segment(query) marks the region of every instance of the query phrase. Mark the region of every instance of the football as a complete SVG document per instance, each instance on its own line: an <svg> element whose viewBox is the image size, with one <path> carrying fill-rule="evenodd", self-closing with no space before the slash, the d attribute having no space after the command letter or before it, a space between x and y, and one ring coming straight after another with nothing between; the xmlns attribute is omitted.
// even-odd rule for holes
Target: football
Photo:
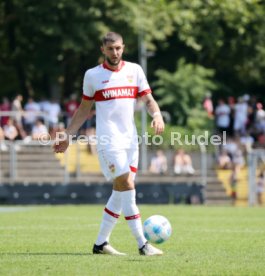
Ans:
<svg viewBox="0 0 265 276"><path fill-rule="evenodd" d="M145 237L149 242L159 244L164 242L170 238L172 231L171 225L167 218L163 216L159 215L153 215L145 220L143 227Z"/></svg>

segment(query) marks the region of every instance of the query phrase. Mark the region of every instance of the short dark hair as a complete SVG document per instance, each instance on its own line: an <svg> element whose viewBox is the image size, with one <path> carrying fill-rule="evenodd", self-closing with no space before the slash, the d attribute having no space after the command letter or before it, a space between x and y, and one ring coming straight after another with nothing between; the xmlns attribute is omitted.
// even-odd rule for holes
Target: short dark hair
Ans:
<svg viewBox="0 0 265 276"><path fill-rule="evenodd" d="M121 35L115 32L108 32L102 39L102 44L104 45L108 42L116 42L117 40L121 40L123 43L123 39Z"/></svg>

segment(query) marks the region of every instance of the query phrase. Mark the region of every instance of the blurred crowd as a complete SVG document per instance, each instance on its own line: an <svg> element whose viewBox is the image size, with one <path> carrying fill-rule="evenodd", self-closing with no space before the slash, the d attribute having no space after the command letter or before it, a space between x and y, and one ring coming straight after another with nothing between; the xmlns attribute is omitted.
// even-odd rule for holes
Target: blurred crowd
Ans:
<svg viewBox="0 0 265 276"><path fill-rule="evenodd" d="M212 103L210 95L207 95L204 101L203 106L209 116L214 118L215 124L216 132L221 135L226 131L227 139L227 143L217 148L216 156L215 156L218 169L224 169L231 170L230 179L229 179L231 187L231 198L235 201L237 197L237 184L240 179L240 171L245 166L247 153L251 151L254 148L265 148L265 112L263 102L255 97L246 94L237 98L229 97L227 99L221 98L218 101L215 107ZM257 193L260 193L264 191L264 178L263 181L257 179L258 186ZM261 198L258 194L259 202L261 204ZM263 175L263 170L259 168L261 172L260 174Z"/></svg>
<svg viewBox="0 0 265 276"><path fill-rule="evenodd" d="M176 151L175 151L172 162L173 171L174 175L193 175L195 172L190 154L186 153L184 149L181 148ZM162 150L157 150L155 156L153 156L150 163L149 172L155 174L164 175L169 173L168 159L164 151Z"/></svg>
<svg viewBox="0 0 265 276"><path fill-rule="evenodd" d="M240 142L244 145L248 144L256 147L261 146L265 146L265 112L264 107L262 102L257 100L256 96L250 96L246 94L236 99L233 97L229 97L227 100L223 99L219 99L214 113L215 117L216 127L219 132L226 131L228 135L235 138L240 137Z"/></svg>
<svg viewBox="0 0 265 276"><path fill-rule="evenodd" d="M21 140L26 143L33 140L37 140L41 137L42 140L54 139L57 132L63 131L68 124L71 118L79 106L79 103L75 94L71 95L68 99L61 103L55 100L51 100L43 98L38 101L32 97L28 98L25 103L22 95L18 94L13 100L6 97L0 98L0 149L4 151L8 149L3 140L13 141L17 140ZM81 134L92 134L95 128L95 113L93 110L88 116L87 120L84 124L81 130Z"/></svg>
<svg viewBox="0 0 265 276"><path fill-rule="evenodd" d="M214 160L215 166L219 169L230 170L230 175L229 180L231 188L231 197L234 203L237 198L237 185L241 175L241 171L246 164L247 154L254 148L265 148L265 112L263 102L259 100L254 96L250 96L246 94L238 98L232 97L218 99L216 106L212 100L210 92L206 96L203 102L203 107L210 118L214 120L215 124L215 133L223 137L223 133L226 132L226 143L215 148ZM175 152L173 160L173 170L175 175L192 175L195 173L192 157L181 148ZM164 175L169 173L168 158L162 150L157 150L155 154L151 159L150 163L149 172L156 174ZM265 170L259 167L259 177L257 180L257 196L259 204L262 204L262 194L265 188Z"/></svg>

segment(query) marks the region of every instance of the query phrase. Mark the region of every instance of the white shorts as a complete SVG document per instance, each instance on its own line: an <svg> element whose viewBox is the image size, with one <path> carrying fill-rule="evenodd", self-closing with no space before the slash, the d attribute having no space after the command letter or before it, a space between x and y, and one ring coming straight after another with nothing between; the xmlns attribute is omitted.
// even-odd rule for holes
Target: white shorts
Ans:
<svg viewBox="0 0 265 276"><path fill-rule="evenodd" d="M107 181L113 180L119 176L129 172L132 172L133 180L135 177L138 165L138 157L139 155L138 148L132 148L130 149L107 150L100 150L98 153L99 162L100 162L101 169Z"/></svg>

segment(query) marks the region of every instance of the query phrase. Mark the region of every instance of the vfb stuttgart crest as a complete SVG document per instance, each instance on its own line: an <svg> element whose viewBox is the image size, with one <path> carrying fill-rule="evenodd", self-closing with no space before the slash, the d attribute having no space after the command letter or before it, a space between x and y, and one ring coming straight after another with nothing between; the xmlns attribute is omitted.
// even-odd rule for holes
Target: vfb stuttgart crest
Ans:
<svg viewBox="0 0 265 276"><path fill-rule="evenodd" d="M130 83L134 82L133 81L133 75L127 75L127 78Z"/></svg>
<svg viewBox="0 0 265 276"><path fill-rule="evenodd" d="M115 171L115 165L114 164L110 164L109 167L110 170L113 174Z"/></svg>

